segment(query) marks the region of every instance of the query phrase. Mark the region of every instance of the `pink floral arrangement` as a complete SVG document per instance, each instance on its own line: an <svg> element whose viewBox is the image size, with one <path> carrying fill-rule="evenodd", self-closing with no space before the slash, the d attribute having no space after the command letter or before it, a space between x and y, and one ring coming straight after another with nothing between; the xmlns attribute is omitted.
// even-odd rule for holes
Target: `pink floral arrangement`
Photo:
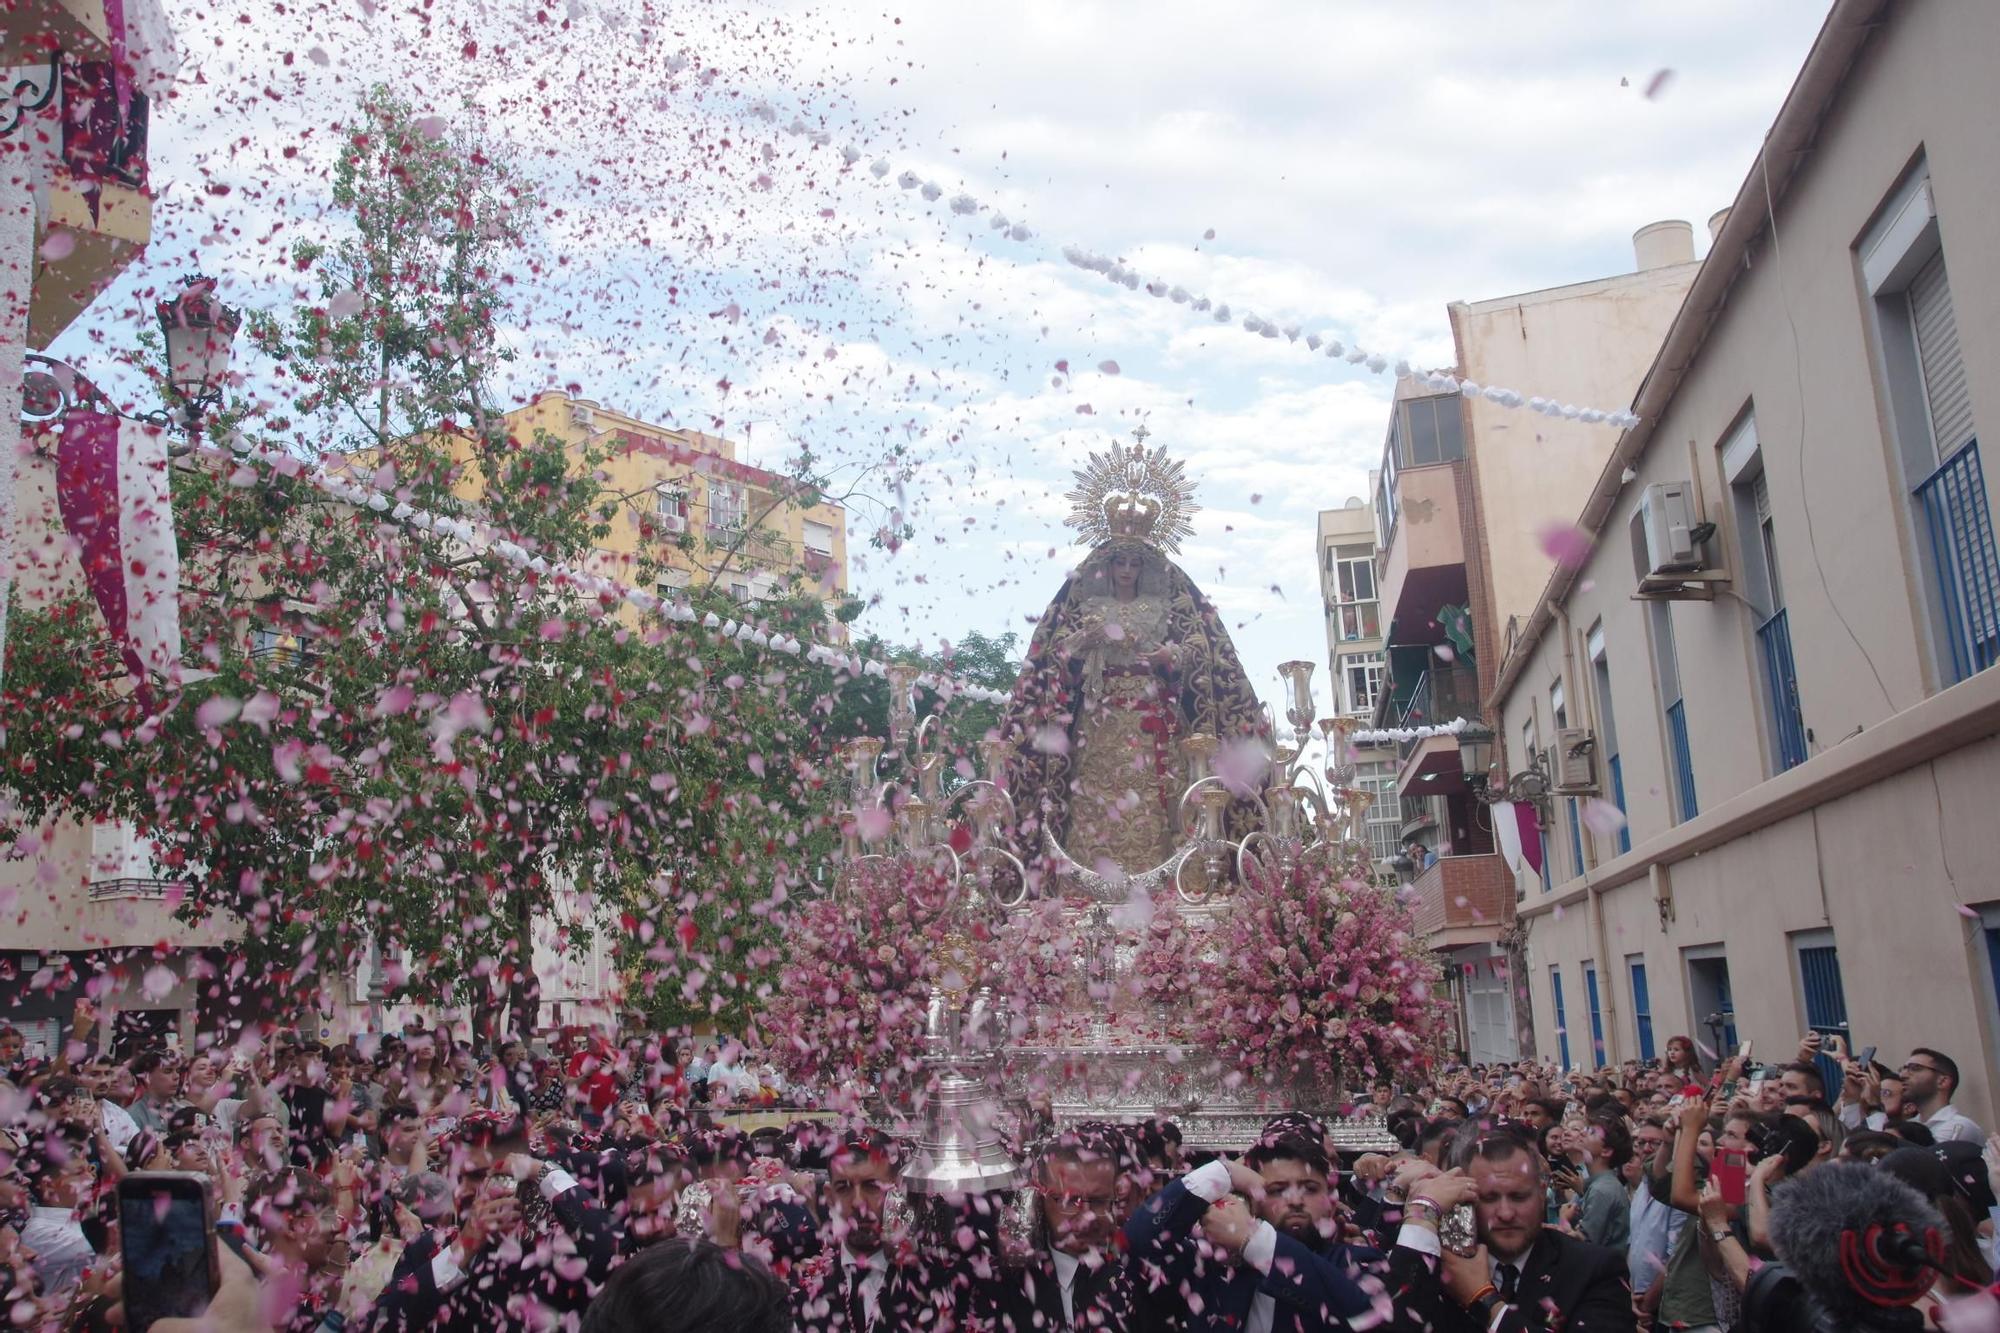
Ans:
<svg viewBox="0 0 2000 1333"><path fill-rule="evenodd" d="M1150 1004L1177 1006L1195 994L1198 975L1197 958L1192 937L1182 916L1171 902L1153 911L1131 965L1131 985L1137 996Z"/></svg>
<svg viewBox="0 0 2000 1333"><path fill-rule="evenodd" d="M919 1058L930 988L937 983L958 984L946 939L955 930L971 942L974 966L991 969L995 944L986 923L953 923L921 904L943 902L948 887L934 869L900 860L889 864L863 864L838 891L809 903L791 918L789 957L761 1017L760 1028L771 1059L790 1080L831 1087L856 1079L874 1083L895 1083Z"/></svg>
<svg viewBox="0 0 2000 1333"><path fill-rule="evenodd" d="M1036 1006L1047 1005L1061 1011L1067 1005L1077 969L1076 940L1059 899L1035 900L1013 913L1000 930L1002 945L999 951L999 979L997 986L1017 1021L1031 1018Z"/></svg>
<svg viewBox="0 0 2000 1333"><path fill-rule="evenodd" d="M1408 909L1388 890L1342 875L1340 867L1309 861L1288 872L1258 871L1215 930L1220 960L1202 965L1202 1019L1223 1049L1234 1050L1245 1073L1262 1078L1331 1084L1338 1079L1372 1078L1422 1064L1444 1039L1449 1015L1436 964L1418 936Z"/></svg>

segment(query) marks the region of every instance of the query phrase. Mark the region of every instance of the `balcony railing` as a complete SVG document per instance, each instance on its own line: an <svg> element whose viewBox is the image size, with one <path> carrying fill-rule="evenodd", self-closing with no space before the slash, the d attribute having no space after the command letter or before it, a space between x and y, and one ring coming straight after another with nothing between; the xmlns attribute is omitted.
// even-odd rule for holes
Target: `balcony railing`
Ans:
<svg viewBox="0 0 2000 1333"><path fill-rule="evenodd" d="M1759 627L1757 636L1762 647L1768 701L1773 721L1773 736L1777 771L1783 772L1804 762L1808 755L1786 610L1780 609Z"/></svg>
<svg viewBox="0 0 2000 1333"><path fill-rule="evenodd" d="M1699 813L1683 699L1677 699L1664 710L1678 804L1678 817L1681 822L1693 818Z"/></svg>
<svg viewBox="0 0 2000 1333"><path fill-rule="evenodd" d="M180 881L154 878L123 877L93 881L88 885L88 897L93 901L120 899L158 900L164 898L171 889L187 887Z"/></svg>
<svg viewBox="0 0 2000 1333"><path fill-rule="evenodd" d="M1952 684L1965 679L2000 660L2000 565L1976 438L1966 443L1913 490L1921 504L1928 533L1930 564L1942 607Z"/></svg>
<svg viewBox="0 0 2000 1333"><path fill-rule="evenodd" d="M1455 665L1428 670L1419 675L1396 715L1396 726L1410 728L1439 725L1459 717L1477 717L1478 711L1476 674L1468 668ZM1406 758L1418 742L1406 741L1399 748L1400 758Z"/></svg>

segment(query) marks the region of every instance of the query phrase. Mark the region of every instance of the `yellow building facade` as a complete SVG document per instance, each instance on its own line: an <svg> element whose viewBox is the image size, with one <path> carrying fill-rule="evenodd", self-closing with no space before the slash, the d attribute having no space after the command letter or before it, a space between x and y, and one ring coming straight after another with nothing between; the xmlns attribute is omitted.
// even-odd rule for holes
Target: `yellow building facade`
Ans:
<svg viewBox="0 0 2000 1333"><path fill-rule="evenodd" d="M542 431L576 449L591 443L610 452L602 467L610 491L629 497L605 539L595 573L632 582L642 559L660 566L660 591L713 587L746 604L779 595L796 584L832 607L847 597L846 512L837 502L800 503L790 478L737 460L735 443L716 436L658 425L553 389L504 416L509 434L523 440Z"/></svg>

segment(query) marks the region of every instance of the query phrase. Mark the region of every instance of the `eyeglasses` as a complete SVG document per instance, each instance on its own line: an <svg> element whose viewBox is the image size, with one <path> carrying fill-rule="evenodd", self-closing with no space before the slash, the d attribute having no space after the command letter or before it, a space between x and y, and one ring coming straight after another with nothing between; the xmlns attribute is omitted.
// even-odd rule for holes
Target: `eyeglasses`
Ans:
<svg viewBox="0 0 2000 1333"><path fill-rule="evenodd" d="M1097 1212L1108 1212L1115 1203L1115 1197L1107 1195L1085 1195L1062 1193L1051 1193L1046 1196L1051 1204L1066 1213L1077 1213L1087 1209Z"/></svg>
<svg viewBox="0 0 2000 1333"><path fill-rule="evenodd" d="M1901 1072L1906 1073L1913 1071L1928 1072L1935 1074L1942 1072L1934 1066L1920 1063L1913 1060L1905 1063L1901 1068Z"/></svg>

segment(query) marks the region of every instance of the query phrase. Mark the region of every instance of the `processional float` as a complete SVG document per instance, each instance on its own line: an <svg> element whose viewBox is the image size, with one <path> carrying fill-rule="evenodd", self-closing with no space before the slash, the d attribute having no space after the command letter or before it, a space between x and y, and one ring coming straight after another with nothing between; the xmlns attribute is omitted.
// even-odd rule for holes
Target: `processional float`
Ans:
<svg viewBox="0 0 2000 1333"><path fill-rule="evenodd" d="M1089 1120L1175 1119L1190 1146L1246 1148L1275 1113L1302 1109L1328 1120L1336 1147L1366 1151L1395 1147L1381 1118L1338 1119L1338 1077L1249 1077L1214 1044L1185 993L1161 1000L1130 984L1158 913L1176 914L1191 966L1229 967L1218 937L1256 885L1318 864L1353 882L1374 880L1363 824L1373 795L1356 784L1352 717L1315 717L1310 660L1280 665L1291 743L1279 742L1269 712L1250 695L1219 615L1165 556L1190 529L1191 490L1163 449L1147 449L1143 427L1135 443L1093 455L1079 475L1071 521L1096 548L1040 623L1004 729L982 743L983 773L949 790L943 711L917 717L917 669L889 666L889 736L854 739L844 750L849 782L836 893L869 870L924 864L942 900L925 905L945 923L938 948L966 954L930 992L923 1026L922 1075L905 1105L880 1110L907 1118L916 1146L903 1178L912 1193L950 1194L1012 1189L1025 1181L1018 1127L1032 1102L1059 1128ZM996 922L998 954L1007 956L1009 929L1038 912L1053 921L1057 902L1069 954L1055 997L1023 1014L979 967L968 944L975 921ZM1325 749L1322 769L1306 759L1315 731Z"/></svg>

